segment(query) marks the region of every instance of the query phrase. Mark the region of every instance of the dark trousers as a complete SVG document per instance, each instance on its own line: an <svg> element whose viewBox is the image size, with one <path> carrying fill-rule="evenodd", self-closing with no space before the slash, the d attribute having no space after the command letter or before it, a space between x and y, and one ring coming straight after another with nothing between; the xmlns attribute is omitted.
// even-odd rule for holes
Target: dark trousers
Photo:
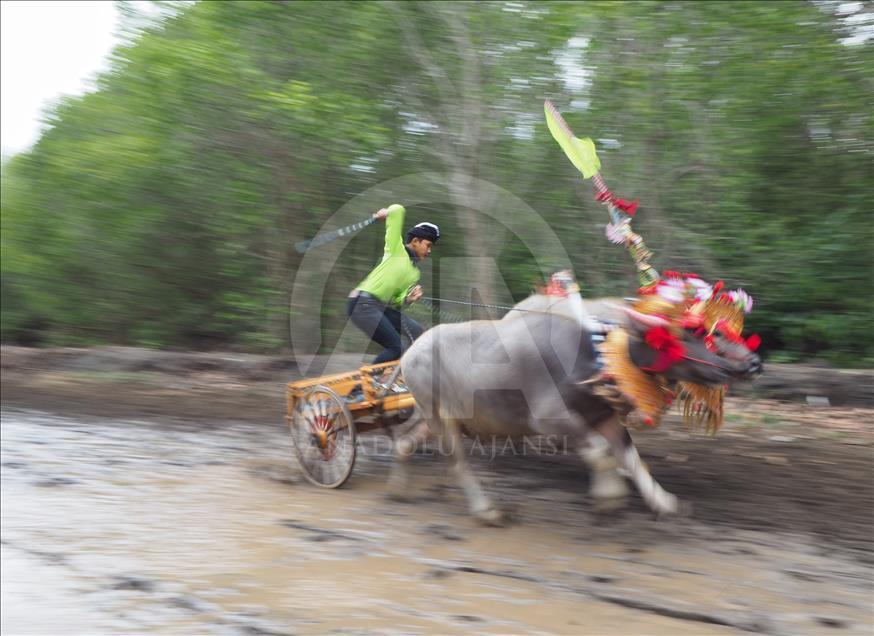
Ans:
<svg viewBox="0 0 874 636"><path fill-rule="evenodd" d="M374 298L360 296L348 299L347 308L347 313L351 321L369 337L385 349L374 359L373 364L377 364L399 359L402 353L402 335L406 335L411 342L419 337L425 331L417 322L397 310L386 306Z"/></svg>

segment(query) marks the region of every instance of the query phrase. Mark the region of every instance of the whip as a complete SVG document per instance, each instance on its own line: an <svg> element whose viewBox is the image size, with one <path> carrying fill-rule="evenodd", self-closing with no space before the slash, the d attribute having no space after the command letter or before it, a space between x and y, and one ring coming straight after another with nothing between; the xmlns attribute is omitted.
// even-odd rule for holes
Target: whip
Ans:
<svg viewBox="0 0 874 636"><path fill-rule="evenodd" d="M377 220L373 216L366 220L335 230L319 235L311 239L299 242L295 244L296 251L300 253L304 253L316 247L318 247L342 237L354 234L372 224Z"/></svg>

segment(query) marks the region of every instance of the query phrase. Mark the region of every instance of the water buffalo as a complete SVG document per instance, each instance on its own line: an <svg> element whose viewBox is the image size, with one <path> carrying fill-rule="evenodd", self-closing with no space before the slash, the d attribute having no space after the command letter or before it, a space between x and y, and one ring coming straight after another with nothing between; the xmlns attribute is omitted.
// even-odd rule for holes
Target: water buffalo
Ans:
<svg viewBox="0 0 874 636"><path fill-rule="evenodd" d="M658 514L678 512L678 498L664 490L650 475L613 407L586 383L598 372L595 348L574 301L557 304L556 299L540 295L518 305L531 311L515 312L501 320L439 325L422 335L400 359L403 376L418 404L413 417L422 419L441 440L441 448L450 456L454 472L468 498L472 514L487 523L500 523L501 516L471 471L461 443L464 434L480 438L538 436L561 437L593 470L592 495L600 500L622 496L627 487L616 471L617 464L632 480L650 508ZM714 387L759 372L760 359L740 342L720 342L718 350L697 331L681 330L685 356L660 374L670 382L683 381ZM658 353L644 341L644 334L662 319L610 304L610 310L622 313L629 338L629 356L640 369L652 368ZM393 480L396 489L405 481L405 464L419 440L412 436L398 440Z"/></svg>

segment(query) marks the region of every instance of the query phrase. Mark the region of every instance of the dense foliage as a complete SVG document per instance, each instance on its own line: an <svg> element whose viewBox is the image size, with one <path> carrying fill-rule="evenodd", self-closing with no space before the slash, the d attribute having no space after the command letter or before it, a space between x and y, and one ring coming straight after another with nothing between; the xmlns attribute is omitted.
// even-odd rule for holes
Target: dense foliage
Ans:
<svg viewBox="0 0 874 636"><path fill-rule="evenodd" d="M47 129L33 148L4 162L2 173L2 336L5 341L36 343L130 343L150 346L285 349L290 312L323 312L327 344L341 328L344 296L367 272L380 253L380 230L372 227L348 243L309 307L288 305L301 257L292 248L356 195L396 177L430 171L445 175L447 198L437 205L410 206L411 221L426 218L442 224L445 236L434 256L492 256L500 267L441 274L441 293L472 280L486 301L510 302L499 276L518 301L539 275L531 253L516 234L496 227L484 210L503 204L483 191L485 181L519 198L543 217L563 243L587 295L628 295L635 290L635 273L626 253L603 239L604 210L549 136L542 115L543 98L554 100L578 134L595 137L608 183L621 195L642 200L635 226L655 252L655 267L691 271L747 289L758 301L748 324L762 335L768 352L788 360L820 355L845 364L870 364L874 355L872 235L874 136L872 42L864 37L872 9L860 2L554 2L206 2L165 5L164 18L149 23L127 7L126 43L114 51L112 69L84 96L63 99L47 113ZM342 218L358 221L374 210L361 208Z"/></svg>

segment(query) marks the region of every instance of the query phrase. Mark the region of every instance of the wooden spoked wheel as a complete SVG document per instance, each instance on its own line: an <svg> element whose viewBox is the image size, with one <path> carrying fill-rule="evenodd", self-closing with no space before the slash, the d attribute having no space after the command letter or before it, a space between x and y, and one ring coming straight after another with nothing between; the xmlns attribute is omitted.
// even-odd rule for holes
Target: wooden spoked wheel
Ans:
<svg viewBox="0 0 874 636"><path fill-rule="evenodd" d="M296 404L290 425L292 438L300 466L306 479L315 485L326 488L336 488L344 484L352 472L356 455L356 429L350 412L343 398L330 388L320 385L312 388Z"/></svg>

